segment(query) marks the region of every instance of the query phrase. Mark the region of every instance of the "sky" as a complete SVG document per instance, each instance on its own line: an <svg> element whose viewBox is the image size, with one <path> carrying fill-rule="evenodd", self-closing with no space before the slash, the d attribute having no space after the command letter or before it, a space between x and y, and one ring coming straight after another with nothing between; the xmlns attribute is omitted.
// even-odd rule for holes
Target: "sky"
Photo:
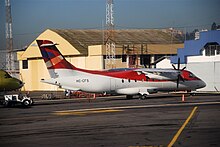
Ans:
<svg viewBox="0 0 220 147"><path fill-rule="evenodd" d="M48 28L61 29L102 29L105 23L106 7L106 0L10 0L13 26L13 45L15 49L19 49L30 44L37 36ZM204 28L210 29L212 23L215 22L220 25L220 0L114 0L114 23L116 29L133 29L144 28L148 29L155 28L168 28L172 27L189 31L196 28ZM5 0L0 0L0 50L5 49L5 8Z"/></svg>

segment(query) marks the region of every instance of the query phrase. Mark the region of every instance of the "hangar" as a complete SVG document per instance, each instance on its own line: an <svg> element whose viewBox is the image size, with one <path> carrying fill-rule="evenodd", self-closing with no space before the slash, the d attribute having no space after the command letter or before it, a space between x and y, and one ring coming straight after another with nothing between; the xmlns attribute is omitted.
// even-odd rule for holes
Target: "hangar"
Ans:
<svg viewBox="0 0 220 147"><path fill-rule="evenodd" d="M51 90L53 91L60 90L55 86L39 82L42 78L46 79L50 77L42 58L38 47L36 41L38 39L47 39L59 44L57 47L67 60L79 68L103 70L107 68L106 63L106 53L104 35L104 30L84 30L62 29L48 29L43 32L29 45L25 51L18 52L17 55L19 62L20 77L25 83L23 90L33 91L38 90ZM175 35L166 30L159 30L155 29L151 30L147 29L133 29L129 30L115 30L114 35L114 39L116 46L116 64L115 68L131 68L144 67L145 64L148 67L154 67L156 63L161 60L164 56L169 55L175 55L177 52L177 48L183 48L182 38L177 34Z"/></svg>

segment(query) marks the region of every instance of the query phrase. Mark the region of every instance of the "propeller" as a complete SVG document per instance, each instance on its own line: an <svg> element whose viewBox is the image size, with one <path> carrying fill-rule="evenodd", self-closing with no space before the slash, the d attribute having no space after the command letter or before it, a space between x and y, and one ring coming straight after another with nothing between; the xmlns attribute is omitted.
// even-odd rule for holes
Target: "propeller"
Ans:
<svg viewBox="0 0 220 147"><path fill-rule="evenodd" d="M180 58L178 58L178 62L177 69L172 63L172 65L174 69L179 71L179 74L177 76L177 88L178 90L180 81L181 79L184 83L185 81L181 74L181 70L182 71L187 67L182 67L184 68L180 69Z"/></svg>

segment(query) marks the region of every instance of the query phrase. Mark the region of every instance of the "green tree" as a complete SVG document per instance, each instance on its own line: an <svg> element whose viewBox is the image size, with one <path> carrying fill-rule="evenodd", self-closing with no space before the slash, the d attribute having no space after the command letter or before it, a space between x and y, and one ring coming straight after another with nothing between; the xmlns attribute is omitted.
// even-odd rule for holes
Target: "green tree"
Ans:
<svg viewBox="0 0 220 147"><path fill-rule="evenodd" d="M214 21L211 27L211 30L216 30L217 28L217 26L215 22Z"/></svg>

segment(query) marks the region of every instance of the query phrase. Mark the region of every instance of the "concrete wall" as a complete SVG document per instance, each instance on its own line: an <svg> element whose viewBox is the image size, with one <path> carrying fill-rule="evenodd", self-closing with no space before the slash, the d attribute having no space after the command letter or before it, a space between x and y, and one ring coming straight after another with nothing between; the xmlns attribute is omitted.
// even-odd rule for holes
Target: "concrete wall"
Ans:
<svg viewBox="0 0 220 147"><path fill-rule="evenodd" d="M170 59L168 58L163 59L161 62L160 62L156 64L156 68L160 68L173 69L173 67ZM180 69L184 68L184 67L188 65L184 64L180 64ZM177 68L177 64L173 64L176 68Z"/></svg>
<svg viewBox="0 0 220 147"><path fill-rule="evenodd" d="M188 61L187 65L187 69L191 71L200 78L206 83L206 87L199 90L202 91L220 91L220 57L219 55L217 56L197 56L187 57L187 61Z"/></svg>
<svg viewBox="0 0 220 147"><path fill-rule="evenodd" d="M86 67L84 68L88 69L92 69L99 70L104 68L103 52L104 48L105 49L103 45L95 45L93 46L89 46L88 51L88 57L86 57Z"/></svg>
<svg viewBox="0 0 220 147"><path fill-rule="evenodd" d="M172 65L169 58L166 58L164 59L158 63L156 64L156 68L166 68L173 69Z"/></svg>

